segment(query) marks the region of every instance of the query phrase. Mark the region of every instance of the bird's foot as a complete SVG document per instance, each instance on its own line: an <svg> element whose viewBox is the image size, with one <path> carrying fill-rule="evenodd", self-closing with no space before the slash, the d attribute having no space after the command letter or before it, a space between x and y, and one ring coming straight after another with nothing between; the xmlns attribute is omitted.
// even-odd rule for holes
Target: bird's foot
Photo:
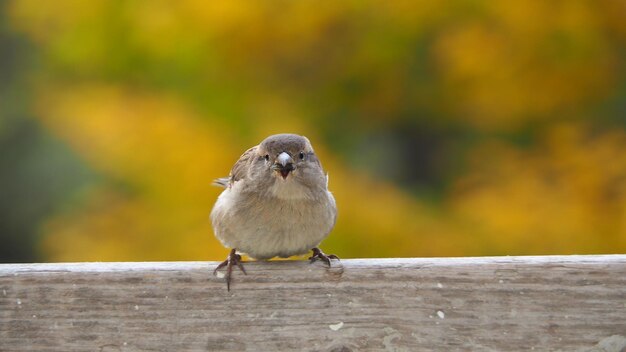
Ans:
<svg viewBox="0 0 626 352"><path fill-rule="evenodd" d="M232 249L228 256L226 260L219 264L214 270L213 274L216 275L218 270L226 266L226 271L225 278L227 285L227 290L230 291L230 285L233 265L237 265L242 272L246 275L246 272L242 264L242 260L240 255L236 253L236 249Z"/></svg>
<svg viewBox="0 0 626 352"><path fill-rule="evenodd" d="M327 255L318 248L316 247L312 248L313 254L309 259L311 263L312 263L319 259L326 263L331 268L331 264L330 260L333 259L340 260L339 257L333 254Z"/></svg>

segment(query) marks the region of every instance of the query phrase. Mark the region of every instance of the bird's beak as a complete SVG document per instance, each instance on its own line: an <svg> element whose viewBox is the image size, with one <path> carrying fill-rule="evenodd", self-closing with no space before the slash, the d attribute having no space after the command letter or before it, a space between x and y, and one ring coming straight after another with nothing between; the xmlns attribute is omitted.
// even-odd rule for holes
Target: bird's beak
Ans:
<svg viewBox="0 0 626 352"><path fill-rule="evenodd" d="M279 154L271 168L273 170L279 172L285 180L291 171L295 170L295 166L293 163L293 159L287 152L283 152Z"/></svg>

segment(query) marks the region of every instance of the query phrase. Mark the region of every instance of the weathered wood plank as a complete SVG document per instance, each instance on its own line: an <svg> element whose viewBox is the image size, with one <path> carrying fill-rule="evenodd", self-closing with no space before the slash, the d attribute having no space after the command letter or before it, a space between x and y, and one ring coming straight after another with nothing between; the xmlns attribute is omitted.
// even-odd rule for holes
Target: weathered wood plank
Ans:
<svg viewBox="0 0 626 352"><path fill-rule="evenodd" d="M204 351L208 350L251 351L297 350L328 351L386 350L391 351L452 350L501 351L624 351L626 347L626 255L570 256L345 260L332 269L302 261L246 263L247 277L236 271L232 291L228 293L222 280L209 274L215 262L28 264L0 264L0 351Z"/></svg>

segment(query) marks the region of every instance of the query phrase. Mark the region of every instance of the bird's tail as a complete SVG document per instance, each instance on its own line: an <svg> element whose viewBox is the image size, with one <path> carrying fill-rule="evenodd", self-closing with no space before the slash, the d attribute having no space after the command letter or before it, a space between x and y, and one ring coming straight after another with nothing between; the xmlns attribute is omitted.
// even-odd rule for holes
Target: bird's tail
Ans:
<svg viewBox="0 0 626 352"><path fill-rule="evenodd" d="M228 188L230 183L230 178L228 177L222 177L224 178L219 178L214 180L212 183L212 185L221 187L226 188Z"/></svg>

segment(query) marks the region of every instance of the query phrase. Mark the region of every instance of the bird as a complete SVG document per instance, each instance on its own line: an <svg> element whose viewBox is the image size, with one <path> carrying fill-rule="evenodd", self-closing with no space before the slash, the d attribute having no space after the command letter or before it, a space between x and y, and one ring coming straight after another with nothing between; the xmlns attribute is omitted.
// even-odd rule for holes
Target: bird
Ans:
<svg viewBox="0 0 626 352"><path fill-rule="evenodd" d="M213 184L225 188L218 197L210 215L215 236L225 247L231 249L226 259L215 268L213 275L226 266L225 279L228 291L230 291L232 271L235 265L246 275L241 255L244 254L253 259L266 260L276 257L284 258L305 254L312 250L311 263L321 259L330 268L332 259L339 260L335 254L326 255L318 246L327 237L335 225L337 217L337 208L335 200L328 188L328 175L324 170L308 138L300 135L286 133L269 136L257 145L246 150L232 168L228 177L218 178Z"/></svg>

